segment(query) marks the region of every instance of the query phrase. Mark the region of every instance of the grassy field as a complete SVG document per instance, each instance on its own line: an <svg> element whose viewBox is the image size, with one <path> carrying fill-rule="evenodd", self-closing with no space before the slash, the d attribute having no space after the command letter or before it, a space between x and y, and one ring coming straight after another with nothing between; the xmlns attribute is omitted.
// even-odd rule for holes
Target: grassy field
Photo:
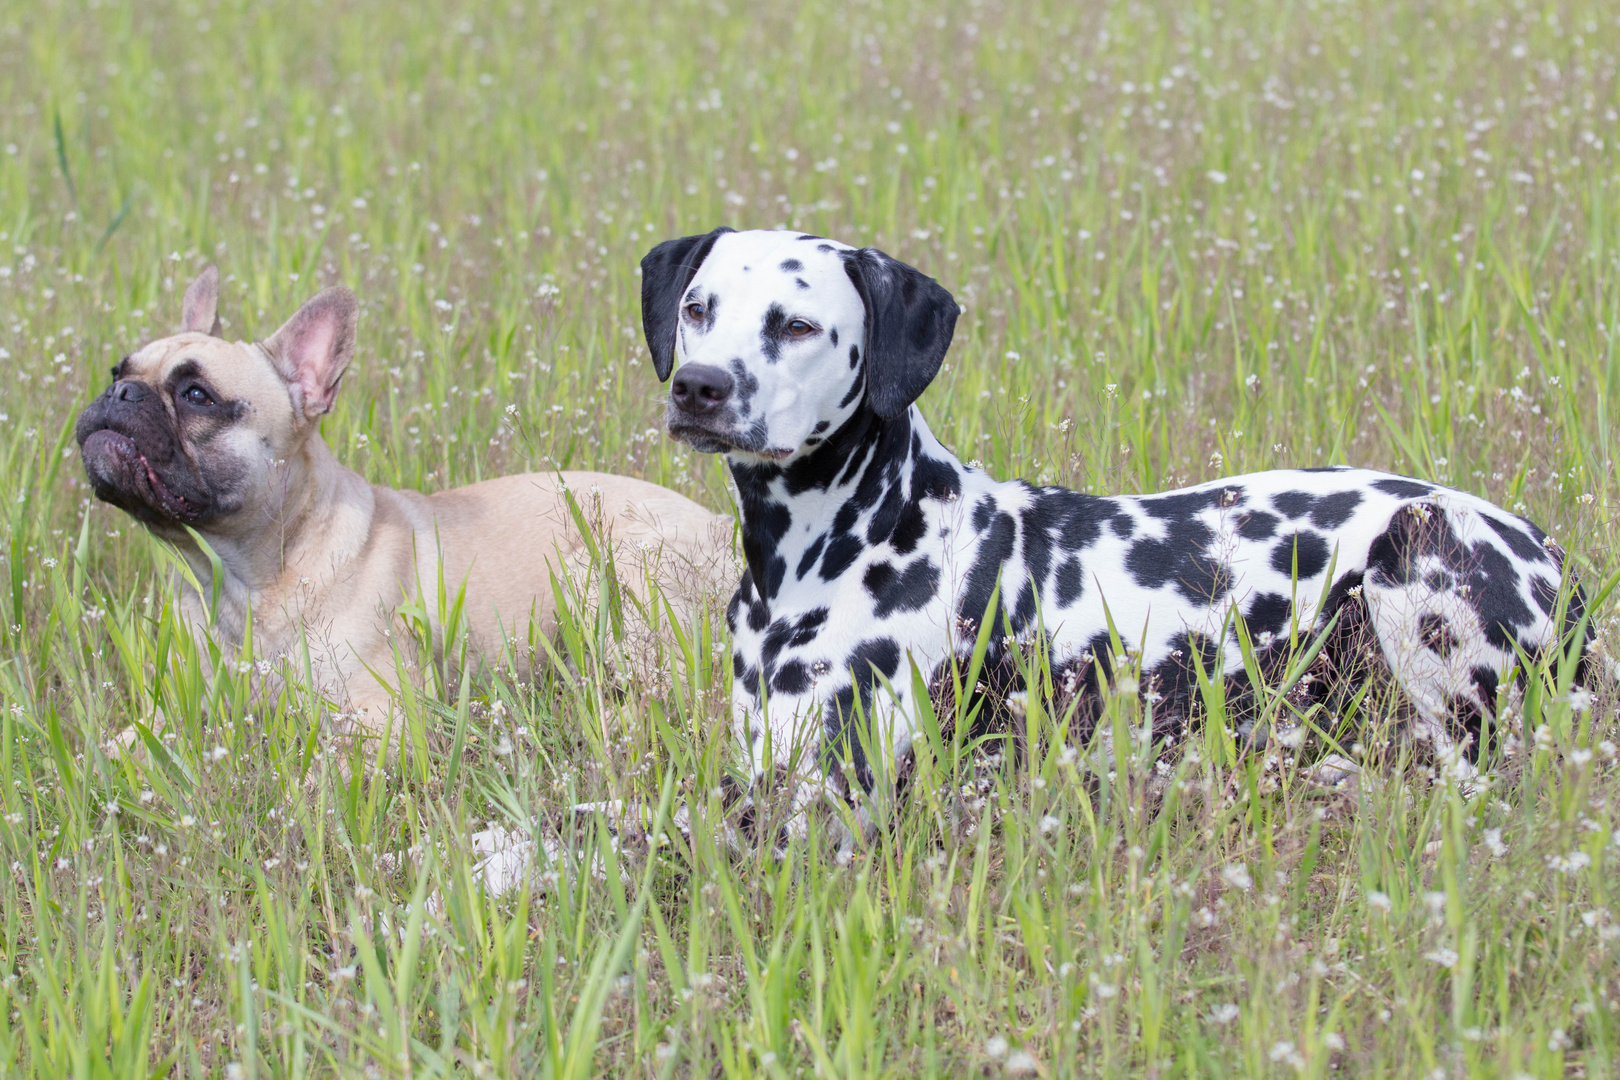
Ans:
<svg viewBox="0 0 1620 1080"><path fill-rule="evenodd" d="M306 696L248 705L248 660L184 641L164 591L165 554L120 512L89 501L70 428L113 361L178 324L181 290L207 261L219 263L227 335L265 336L322 284L348 283L363 302L358 359L323 433L341 458L378 482L432 490L510 471L570 466L633 472L729 510L724 468L661 435L661 392L639 335L637 259L656 240L717 225L792 226L880 247L938 277L966 307L945 374L921 401L936 433L965 460L1095 491L1146 491L1264 467L1351 462L1448 482L1530 515L1563 542L1591 587L1618 571L1615 459L1620 431L1620 14L1610 2L1234 0L1050 3L566 4L41 0L0 8L0 604L0 1076L593 1076L1613 1076L1620 1072L1620 773L1614 683L1527 699L1503 764L1481 794L1432 785L1398 742L1359 791L1312 788L1289 756L1232 758L1213 737L1162 775L1127 739L1111 776L1090 784L1049 739L963 796L924 789L888 832L841 867L820 834L786 861L727 852L711 827L600 878L560 864L542 892L489 900L474 887L458 837L483 826L549 829L577 799L704 797L729 765L728 671L708 627L690 626L688 676L666 693L618 692L600 678L446 683L409 713L437 751L365 783L341 783ZM169 756L108 761L98 741L160 705L176 733ZM570 632L588 673L603 632L584 615ZM1127 685L1108 704L1122 725L1141 712ZM1607 603L1597 617L1607 667L1617 622Z"/></svg>

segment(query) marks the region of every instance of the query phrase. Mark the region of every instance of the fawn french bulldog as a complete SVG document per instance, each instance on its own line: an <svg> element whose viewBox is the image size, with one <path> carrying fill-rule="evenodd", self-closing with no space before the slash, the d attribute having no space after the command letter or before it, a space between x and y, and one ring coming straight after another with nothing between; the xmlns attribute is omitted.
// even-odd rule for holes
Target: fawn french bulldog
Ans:
<svg viewBox="0 0 1620 1080"><path fill-rule="evenodd" d="M623 585L645 600L652 582L683 616L732 578L731 520L650 482L597 472L510 475L430 495L372 484L337 460L319 434L319 419L331 409L355 349L358 309L354 293L338 286L319 292L264 342L230 342L219 336L217 270L210 265L183 296L181 332L145 345L115 365L111 386L79 416L76 432L84 466L97 497L124 510L177 549L207 589L212 563L192 533L204 539L224 566L219 604L210 627L206 599L178 580L182 611L192 624L238 646L250 617L256 657L301 662L306 647L320 692L364 733L380 731L405 672L397 670L396 655L417 664L397 611L405 602L436 599L441 578L452 595L464 584L469 642L482 660L498 660L509 641L521 662L530 627L551 635L558 624L552 574L583 582L592 565L591 547L612 549ZM582 536L563 490L570 490L595 536Z"/></svg>

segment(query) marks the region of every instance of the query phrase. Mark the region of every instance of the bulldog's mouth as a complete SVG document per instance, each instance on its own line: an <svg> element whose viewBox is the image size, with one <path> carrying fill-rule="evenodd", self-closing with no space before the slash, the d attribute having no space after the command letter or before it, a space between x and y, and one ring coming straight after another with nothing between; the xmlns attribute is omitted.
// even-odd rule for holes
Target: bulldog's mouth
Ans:
<svg viewBox="0 0 1620 1080"><path fill-rule="evenodd" d="M196 508L163 481L130 437L120 432L103 428L86 435L81 447L81 455L99 496L111 502L119 503L112 495L132 495L148 506L178 521L196 517Z"/></svg>

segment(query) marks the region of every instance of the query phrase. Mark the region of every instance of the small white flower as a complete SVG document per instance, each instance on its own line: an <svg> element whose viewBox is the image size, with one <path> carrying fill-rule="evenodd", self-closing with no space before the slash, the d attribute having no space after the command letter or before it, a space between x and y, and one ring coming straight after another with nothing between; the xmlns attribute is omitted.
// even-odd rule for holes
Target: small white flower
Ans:
<svg viewBox="0 0 1620 1080"><path fill-rule="evenodd" d="M1206 172L1206 178L1216 185L1224 184L1228 178L1227 174L1219 170L1212 169Z"/></svg>
<svg viewBox="0 0 1620 1080"><path fill-rule="evenodd" d="M1034 1057L1028 1051L1020 1049L1011 1053L1008 1057L1004 1067L1007 1075L1018 1077L1035 1075L1038 1071L1039 1067Z"/></svg>
<svg viewBox="0 0 1620 1080"><path fill-rule="evenodd" d="M1007 1039L998 1035L988 1039L985 1045L985 1053L991 1060L1000 1061L1008 1055L1009 1047Z"/></svg>
<svg viewBox="0 0 1620 1080"><path fill-rule="evenodd" d="M1500 828L1486 829L1482 837L1488 849L1494 857L1501 857L1507 853L1508 848L1502 839Z"/></svg>
<svg viewBox="0 0 1620 1080"><path fill-rule="evenodd" d="M1232 1003L1223 1003L1215 1005L1210 1011L1209 1016L1210 1021L1218 1025L1226 1025L1239 1017L1241 1010L1237 1005Z"/></svg>
<svg viewBox="0 0 1620 1080"><path fill-rule="evenodd" d="M1247 868L1243 864L1228 864L1221 871L1221 876L1227 883L1241 891L1248 892L1253 886L1254 882Z"/></svg>
<svg viewBox="0 0 1620 1080"><path fill-rule="evenodd" d="M1374 890L1368 893L1366 898L1368 905L1386 913L1392 911L1392 902L1389 896L1381 891Z"/></svg>
<svg viewBox="0 0 1620 1080"><path fill-rule="evenodd" d="M1576 873L1590 865L1592 861L1590 856L1585 852L1577 849L1566 855L1556 855L1548 856L1547 863L1551 869L1566 874Z"/></svg>
<svg viewBox="0 0 1620 1080"><path fill-rule="evenodd" d="M1459 959L1459 955L1456 951L1449 948L1442 947L1425 953L1424 957L1431 962L1448 969L1456 965Z"/></svg>

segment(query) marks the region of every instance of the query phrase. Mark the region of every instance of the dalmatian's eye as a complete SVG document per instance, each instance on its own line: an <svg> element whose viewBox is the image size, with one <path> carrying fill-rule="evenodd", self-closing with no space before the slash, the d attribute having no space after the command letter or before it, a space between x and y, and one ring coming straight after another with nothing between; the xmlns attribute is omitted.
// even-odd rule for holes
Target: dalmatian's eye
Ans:
<svg viewBox="0 0 1620 1080"><path fill-rule="evenodd" d="M702 302L694 301L687 304L684 310L688 317L695 320L699 320L703 319L706 313L706 307Z"/></svg>
<svg viewBox="0 0 1620 1080"><path fill-rule="evenodd" d="M793 319L787 323L786 329L791 336L798 337L804 337L814 333L816 329L814 325L803 319Z"/></svg>

